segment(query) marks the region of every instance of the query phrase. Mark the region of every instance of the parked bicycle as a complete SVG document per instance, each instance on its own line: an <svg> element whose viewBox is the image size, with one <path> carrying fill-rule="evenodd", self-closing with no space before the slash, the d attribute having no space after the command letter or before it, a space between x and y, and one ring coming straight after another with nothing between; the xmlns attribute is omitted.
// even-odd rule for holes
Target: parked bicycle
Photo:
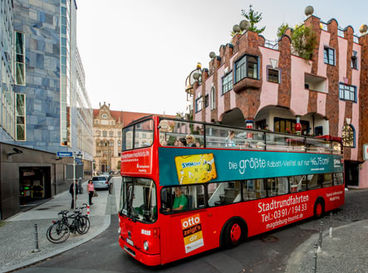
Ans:
<svg viewBox="0 0 368 273"><path fill-rule="evenodd" d="M58 220L53 220L51 226L47 229L46 236L49 241L53 243L61 243L66 241L69 237L71 233L86 234L90 227L90 221L86 213L82 212L87 208L87 204L84 203L82 207L77 208L72 212L67 210L63 210L58 213Z"/></svg>

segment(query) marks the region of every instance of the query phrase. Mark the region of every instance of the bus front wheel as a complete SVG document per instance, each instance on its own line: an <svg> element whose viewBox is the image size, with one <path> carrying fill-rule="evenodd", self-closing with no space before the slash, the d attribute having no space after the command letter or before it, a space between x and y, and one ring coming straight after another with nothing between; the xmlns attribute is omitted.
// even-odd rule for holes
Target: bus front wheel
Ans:
<svg viewBox="0 0 368 273"><path fill-rule="evenodd" d="M221 246L227 248L231 248L236 246L247 237L247 231L246 224L241 219L233 218L228 221L224 226L221 233Z"/></svg>
<svg viewBox="0 0 368 273"><path fill-rule="evenodd" d="M320 218L324 215L325 211L324 200L322 198L318 198L315 203L314 208L314 217L318 219L319 218Z"/></svg>

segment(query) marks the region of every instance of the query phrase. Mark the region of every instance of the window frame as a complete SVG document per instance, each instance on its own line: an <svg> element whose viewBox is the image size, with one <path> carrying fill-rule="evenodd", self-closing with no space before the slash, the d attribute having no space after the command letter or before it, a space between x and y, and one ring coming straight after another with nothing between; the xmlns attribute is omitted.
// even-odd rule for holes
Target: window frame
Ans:
<svg viewBox="0 0 368 273"><path fill-rule="evenodd" d="M231 71L225 74L222 78L222 95L223 95L228 92L232 90L233 88L233 73L232 69Z"/></svg>
<svg viewBox="0 0 368 273"><path fill-rule="evenodd" d="M216 109L216 91L215 87L212 87L210 91L210 109L212 110Z"/></svg>
<svg viewBox="0 0 368 273"><path fill-rule="evenodd" d="M14 83L17 85L21 86L25 86L26 84L26 71L25 54L26 50L25 49L25 34L22 32L18 31L14 31L14 43L15 47L14 58ZM18 42L18 35L22 35L22 52L18 52L18 46L17 48ZM19 68L18 64L22 66L22 78L23 76L22 82L18 82L18 74ZM20 57L20 59L17 58Z"/></svg>
<svg viewBox="0 0 368 273"><path fill-rule="evenodd" d="M196 99L195 102L195 109L196 107L195 112L197 113L203 110L203 97L202 95Z"/></svg>
<svg viewBox="0 0 368 273"><path fill-rule="evenodd" d="M351 101L356 103L357 101L357 86L353 85L349 85L342 82L339 82L339 99L345 101ZM349 96L350 98L345 98L346 94L346 93L350 94ZM355 99L351 99L351 95L352 93L354 98ZM351 89L352 87L354 90L353 92ZM343 89L340 87L344 87Z"/></svg>
<svg viewBox="0 0 368 273"><path fill-rule="evenodd" d="M233 80L234 84L235 84L241 81L242 79L247 78L257 80L261 79L260 78L260 57L254 55L244 54L241 58L236 61L234 65L234 78ZM256 73L257 73L256 77L249 77L248 74L248 69L249 63L248 58L256 58L257 62Z"/></svg>
<svg viewBox="0 0 368 273"><path fill-rule="evenodd" d="M352 52L353 54L351 57L351 68L356 70L360 70L358 68L358 62L357 51L352 50L354 51Z"/></svg>
<svg viewBox="0 0 368 273"><path fill-rule="evenodd" d="M273 83L280 84L281 82L281 70L278 68L273 68L272 66L268 66L267 65L266 70L267 81ZM270 70L273 70L278 72L277 82L272 80L270 80L269 73Z"/></svg>
<svg viewBox="0 0 368 273"><path fill-rule="evenodd" d="M15 96L15 136L17 141L25 141L27 140L26 133L26 94L22 93L16 93ZM23 107L22 105L23 111L23 115L18 114L18 96L23 96ZM23 135L24 133L23 139L20 139L18 136L18 126L23 126ZM18 117L24 118L23 119L23 123L18 123Z"/></svg>
<svg viewBox="0 0 368 273"><path fill-rule="evenodd" d="M336 64L336 53L335 49L328 46L324 46L324 63L326 64L335 66ZM332 60L330 60L331 54L331 50L333 54L332 56Z"/></svg>

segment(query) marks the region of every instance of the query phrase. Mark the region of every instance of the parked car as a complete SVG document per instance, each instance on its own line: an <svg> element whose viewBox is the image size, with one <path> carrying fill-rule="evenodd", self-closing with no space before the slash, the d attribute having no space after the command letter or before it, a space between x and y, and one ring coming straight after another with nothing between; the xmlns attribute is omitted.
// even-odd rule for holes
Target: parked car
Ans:
<svg viewBox="0 0 368 273"><path fill-rule="evenodd" d="M107 172L105 172L101 174L101 176L105 176L108 177L109 182L110 181L112 177L112 175Z"/></svg>
<svg viewBox="0 0 368 273"><path fill-rule="evenodd" d="M110 183L108 177L103 175L99 175L101 176L96 176L92 178L92 179L95 189L109 189L110 187Z"/></svg>

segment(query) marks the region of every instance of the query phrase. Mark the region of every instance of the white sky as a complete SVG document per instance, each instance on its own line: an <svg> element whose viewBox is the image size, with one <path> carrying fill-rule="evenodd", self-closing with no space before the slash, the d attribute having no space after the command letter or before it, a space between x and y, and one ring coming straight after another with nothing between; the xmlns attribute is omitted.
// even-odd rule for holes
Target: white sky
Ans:
<svg viewBox="0 0 368 273"><path fill-rule="evenodd" d="M241 9L247 9L251 3L254 9L263 13L263 19L257 26L267 26L263 36L269 40L275 40L277 29L284 22L292 26L305 20L304 9L308 4L314 7L314 15L326 22L332 18L336 19L341 29L351 25L357 35L361 24L368 24L368 1L356 0L349 1L343 0L254 0L250 1L230 0L83 0L77 0L78 9L77 36L79 49L86 74L86 87L93 108L99 108L99 102L110 103L112 110L132 111L137 112L174 114L178 112L184 112L186 103L185 84L186 77L195 67L198 61L202 63L202 67L208 67L210 50L219 55L219 45L229 43L231 39L230 33L234 24L238 24L242 20Z"/></svg>

